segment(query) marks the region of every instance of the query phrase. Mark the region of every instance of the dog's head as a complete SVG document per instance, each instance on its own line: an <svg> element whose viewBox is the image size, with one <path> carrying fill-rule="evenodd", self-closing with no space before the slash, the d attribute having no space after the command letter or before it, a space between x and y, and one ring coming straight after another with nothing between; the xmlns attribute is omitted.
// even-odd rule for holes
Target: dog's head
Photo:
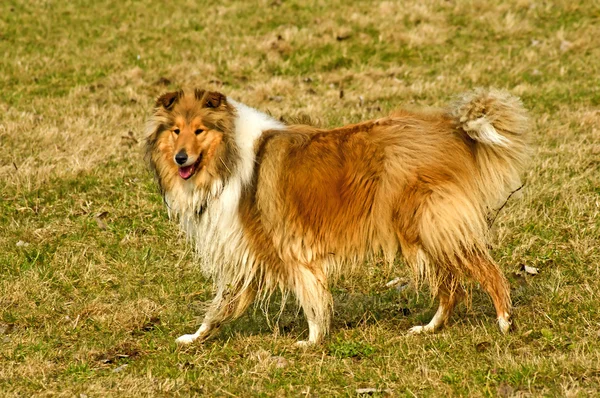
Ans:
<svg viewBox="0 0 600 398"><path fill-rule="evenodd" d="M235 111L222 93L196 89L192 91L169 92L158 97L150 124L152 132L147 141L147 156L163 191L167 191L176 183L190 182L200 187L209 186L214 179L219 178L223 181L231 172L232 152L234 143L233 136Z"/></svg>

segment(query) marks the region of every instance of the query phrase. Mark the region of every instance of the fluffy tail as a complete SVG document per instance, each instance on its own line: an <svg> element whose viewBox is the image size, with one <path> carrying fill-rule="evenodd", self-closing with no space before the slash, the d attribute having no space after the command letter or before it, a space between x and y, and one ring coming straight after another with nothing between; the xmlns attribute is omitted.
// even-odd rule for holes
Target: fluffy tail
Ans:
<svg viewBox="0 0 600 398"><path fill-rule="evenodd" d="M480 172L479 189L483 196L484 202L489 210L497 209L506 201L510 194L522 186L521 175L529 159L528 141L527 132L529 128L527 112L519 99L505 91L490 89L477 89L461 96L449 110L457 125L457 129L463 132L476 142L476 149L475 154Z"/></svg>
<svg viewBox="0 0 600 398"><path fill-rule="evenodd" d="M457 100L451 110L451 114L458 123L458 127L465 131L467 135L477 142L490 146L509 147L516 145L522 147L523 136L528 128L528 122L527 113L519 99L505 91L490 89L489 90L480 88L465 94Z"/></svg>

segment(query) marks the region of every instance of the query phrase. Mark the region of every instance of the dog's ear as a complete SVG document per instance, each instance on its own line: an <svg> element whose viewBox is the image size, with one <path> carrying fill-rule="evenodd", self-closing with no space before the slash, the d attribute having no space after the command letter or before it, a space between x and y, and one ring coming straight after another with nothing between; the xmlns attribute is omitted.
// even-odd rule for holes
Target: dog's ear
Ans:
<svg viewBox="0 0 600 398"><path fill-rule="evenodd" d="M166 109L167 110L169 110L175 105L182 95L182 91L179 91L175 92L168 92L162 95L157 99L155 107L158 108L162 107Z"/></svg>
<svg viewBox="0 0 600 398"><path fill-rule="evenodd" d="M203 107L208 108L218 108L221 104L225 104L226 102L226 97L222 93L216 92L208 92L206 95L205 103L204 103Z"/></svg>

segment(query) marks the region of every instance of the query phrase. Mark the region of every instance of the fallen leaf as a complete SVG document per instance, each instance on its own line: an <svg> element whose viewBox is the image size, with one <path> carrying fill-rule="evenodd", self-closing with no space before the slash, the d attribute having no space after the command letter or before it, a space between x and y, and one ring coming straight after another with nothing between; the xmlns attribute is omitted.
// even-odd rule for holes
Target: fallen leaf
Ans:
<svg viewBox="0 0 600 398"><path fill-rule="evenodd" d="M400 277L396 277L398 278L395 278L386 283L385 287L393 287L397 285L401 282L402 279Z"/></svg>
<svg viewBox="0 0 600 398"><path fill-rule="evenodd" d="M366 388L359 388L355 390L357 395L372 395L378 393L392 394L392 391L388 389L367 388Z"/></svg>
<svg viewBox="0 0 600 398"><path fill-rule="evenodd" d="M379 390L375 388L360 388L355 390L358 395L367 394L369 394L370 395L380 391L381 390Z"/></svg>
<svg viewBox="0 0 600 398"><path fill-rule="evenodd" d="M539 273L539 269L538 268L525 265L522 265L521 270L531 275L536 275Z"/></svg>
<svg viewBox="0 0 600 398"><path fill-rule="evenodd" d="M475 346L477 352L485 352L491 345L491 343L487 341L482 341L484 342L477 343Z"/></svg>
<svg viewBox="0 0 600 398"><path fill-rule="evenodd" d="M341 41L349 39L351 36L351 32L349 31L344 31L337 34L336 39L337 41Z"/></svg>

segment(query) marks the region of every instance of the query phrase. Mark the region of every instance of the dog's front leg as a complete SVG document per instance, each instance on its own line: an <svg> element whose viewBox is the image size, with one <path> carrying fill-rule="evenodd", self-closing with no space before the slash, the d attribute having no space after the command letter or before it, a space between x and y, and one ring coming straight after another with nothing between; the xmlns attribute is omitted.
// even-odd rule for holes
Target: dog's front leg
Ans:
<svg viewBox="0 0 600 398"><path fill-rule="evenodd" d="M250 285L241 289L228 289L224 291L219 290L212 302L199 329L193 334L185 334L176 339L177 344L189 344L198 341L204 341L216 333L222 324L241 315L254 300L256 293L256 289Z"/></svg>
<svg viewBox="0 0 600 398"><path fill-rule="evenodd" d="M186 334L181 336L176 339L176 343L183 345L190 344L197 340L202 341L206 340L212 334L214 327L209 321L208 323L206 317L199 329L193 334Z"/></svg>

